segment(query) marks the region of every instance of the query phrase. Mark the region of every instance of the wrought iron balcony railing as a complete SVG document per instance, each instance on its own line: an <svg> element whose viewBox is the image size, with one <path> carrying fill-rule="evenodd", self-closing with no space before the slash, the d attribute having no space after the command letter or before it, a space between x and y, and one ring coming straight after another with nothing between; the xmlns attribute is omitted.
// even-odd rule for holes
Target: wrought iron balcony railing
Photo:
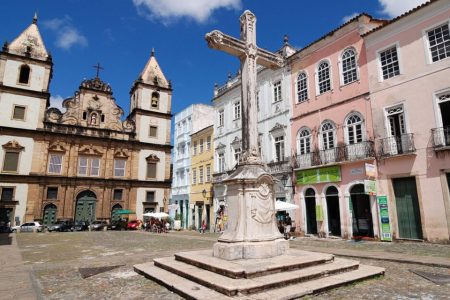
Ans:
<svg viewBox="0 0 450 300"><path fill-rule="evenodd" d="M433 145L434 149L436 149L450 147L450 126L446 126L448 127L444 127L431 129L433 141Z"/></svg>
<svg viewBox="0 0 450 300"><path fill-rule="evenodd" d="M374 142L372 141L364 141L359 143L344 145L329 149L316 151L297 156L296 161L296 165L293 167L300 168L306 168L310 167L323 165L344 162L348 162L366 159L375 157Z"/></svg>
<svg viewBox="0 0 450 300"><path fill-rule="evenodd" d="M414 143L414 135L411 133L407 134L403 134L398 136L393 136L384 138L380 140L380 146L379 153L381 157L386 157L405 154L414 153L416 150Z"/></svg>
<svg viewBox="0 0 450 300"><path fill-rule="evenodd" d="M291 163L286 157L284 160L276 162L271 162L267 164L267 172L271 173L269 174L273 174L290 173L292 170Z"/></svg>

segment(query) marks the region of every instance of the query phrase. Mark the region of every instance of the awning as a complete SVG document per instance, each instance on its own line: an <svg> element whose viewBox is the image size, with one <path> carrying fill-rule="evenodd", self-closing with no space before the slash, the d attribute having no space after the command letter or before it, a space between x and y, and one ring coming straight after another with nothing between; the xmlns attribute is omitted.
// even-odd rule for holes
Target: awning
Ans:
<svg viewBox="0 0 450 300"><path fill-rule="evenodd" d="M123 215L134 214L136 213L130 210L124 209L119 209L121 210L117 210L112 213L115 215Z"/></svg>
<svg viewBox="0 0 450 300"><path fill-rule="evenodd" d="M298 209L300 207L297 205L293 204L283 201L277 200L275 204L275 210L278 211L282 211Z"/></svg>

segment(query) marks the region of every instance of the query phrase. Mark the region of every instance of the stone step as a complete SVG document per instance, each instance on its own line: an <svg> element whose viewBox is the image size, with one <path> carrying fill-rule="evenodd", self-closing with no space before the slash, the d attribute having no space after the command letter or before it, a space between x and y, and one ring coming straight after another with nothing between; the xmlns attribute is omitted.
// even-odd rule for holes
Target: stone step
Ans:
<svg viewBox="0 0 450 300"><path fill-rule="evenodd" d="M209 300L213 299L224 300L228 299L255 300L295 299L307 295L318 293L333 288L354 282L385 274L383 268L364 265L359 265L359 269L351 271L295 284L284 286L279 288L261 292L250 295L239 295L235 297L230 297L192 281L155 266L153 263L146 263L134 266L136 272L147 277L188 299Z"/></svg>
<svg viewBox="0 0 450 300"><path fill-rule="evenodd" d="M318 253L307 251L289 249L285 255L274 257L270 259L259 259L239 260L229 261L217 258L212 256L212 251L207 250L183 252L175 254L175 259L215 273L217 273L232 278L252 278L265 275L308 267L325 263L332 262L335 257L331 254Z"/></svg>
<svg viewBox="0 0 450 300"><path fill-rule="evenodd" d="M256 293L261 291L306 281L334 274L351 271L358 268L360 262L346 259L336 259L332 262L299 269L276 273L248 279L244 278L232 279L223 275L202 269L190 264L175 260L174 256L154 260L154 265L185 278L229 296L235 296L240 294L245 295Z"/></svg>

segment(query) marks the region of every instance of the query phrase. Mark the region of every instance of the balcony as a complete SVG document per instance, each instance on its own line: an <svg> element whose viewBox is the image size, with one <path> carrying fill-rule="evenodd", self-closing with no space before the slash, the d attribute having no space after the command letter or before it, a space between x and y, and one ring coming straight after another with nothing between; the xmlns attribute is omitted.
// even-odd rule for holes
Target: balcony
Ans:
<svg viewBox="0 0 450 300"><path fill-rule="evenodd" d="M435 128L431 130L432 134L433 142L433 146L434 150L438 151L441 150L446 150L450 149L450 126L446 126L448 127Z"/></svg>
<svg viewBox="0 0 450 300"><path fill-rule="evenodd" d="M395 156L399 155L403 155L415 153L414 137L413 134L404 134L397 136L393 136L381 139L380 144L379 155L383 158Z"/></svg>
<svg viewBox="0 0 450 300"><path fill-rule="evenodd" d="M287 173L291 173L292 171L292 169L290 161L285 158L284 160L277 162L271 162L267 164L267 172L268 172L273 175L278 174Z"/></svg>
<svg viewBox="0 0 450 300"><path fill-rule="evenodd" d="M373 158L375 157L374 142L372 141L366 141L362 142L348 145L344 145L329 149L315 151L301 155L298 155L295 161L295 168L300 168L300 169L330 164L334 164L348 162L363 160Z"/></svg>

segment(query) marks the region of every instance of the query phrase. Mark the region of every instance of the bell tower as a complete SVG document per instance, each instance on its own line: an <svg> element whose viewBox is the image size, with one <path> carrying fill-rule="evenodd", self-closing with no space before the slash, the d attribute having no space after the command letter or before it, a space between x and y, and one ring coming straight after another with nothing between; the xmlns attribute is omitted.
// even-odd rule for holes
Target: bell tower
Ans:
<svg viewBox="0 0 450 300"><path fill-rule="evenodd" d="M49 105L49 87L52 76L52 71L53 65L51 56L47 51L39 31L37 24L37 15L35 15L31 24L18 36L11 43L5 42L0 53L0 112L0 123L10 127L33 129L42 127L42 122L45 110Z"/></svg>

